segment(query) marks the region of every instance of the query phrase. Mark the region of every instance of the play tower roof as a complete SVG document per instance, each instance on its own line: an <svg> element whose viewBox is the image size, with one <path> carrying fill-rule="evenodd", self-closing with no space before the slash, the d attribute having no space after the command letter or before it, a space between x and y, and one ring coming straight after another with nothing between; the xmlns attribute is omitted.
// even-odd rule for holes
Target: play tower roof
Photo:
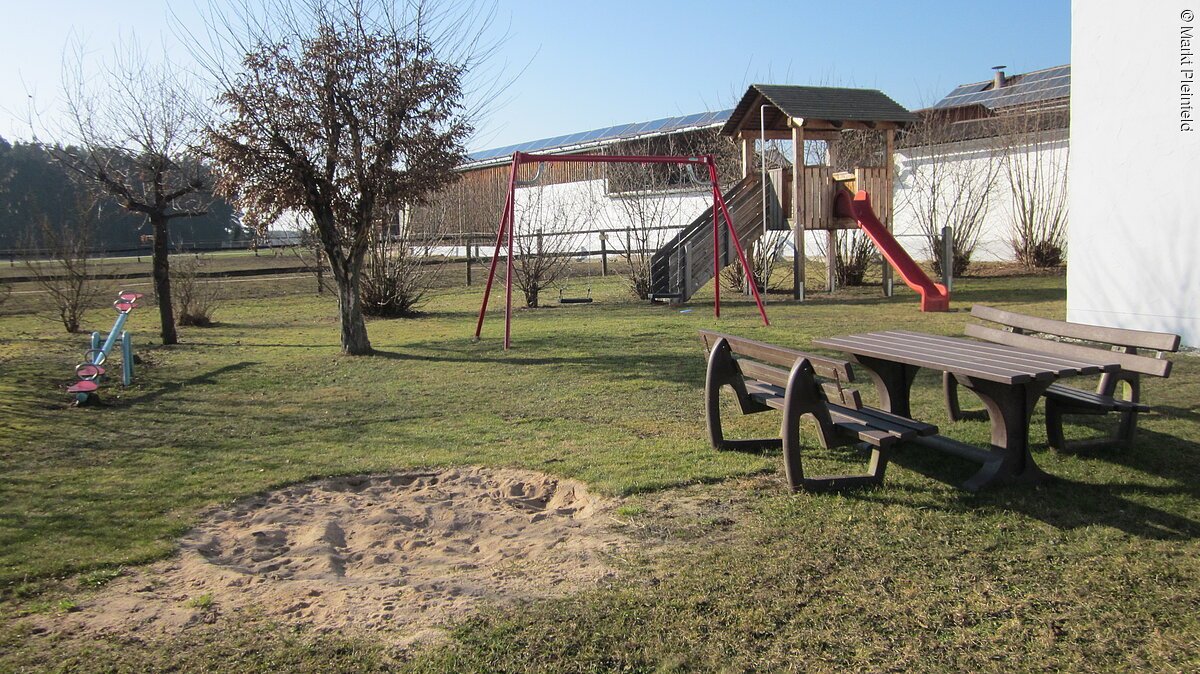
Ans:
<svg viewBox="0 0 1200 674"><path fill-rule="evenodd" d="M788 132L795 127L804 127L814 130L835 130L857 128L898 128L917 120L914 115L879 90L829 87L754 84L749 87L721 130L724 135L737 136L741 133L758 134L764 120L767 131Z"/></svg>

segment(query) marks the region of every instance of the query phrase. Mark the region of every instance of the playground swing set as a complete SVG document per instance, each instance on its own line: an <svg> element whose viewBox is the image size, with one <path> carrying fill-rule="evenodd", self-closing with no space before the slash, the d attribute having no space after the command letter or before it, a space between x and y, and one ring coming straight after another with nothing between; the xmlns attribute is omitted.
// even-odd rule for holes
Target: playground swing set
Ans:
<svg viewBox="0 0 1200 674"><path fill-rule="evenodd" d="M479 341L501 252L507 251L504 349L511 348L513 229L516 188L538 183L545 163L612 163L673 164L685 166L696 183L694 168L706 166L713 197L711 216L707 210L654 256L651 299L682 303L711 279L714 286L714 316L720 318L720 269L734 261L727 253L731 243L765 326L769 324L756 282L752 278L744 247L753 246L768 229L792 230L794 300L804 301L805 239L808 232L826 231L829 290L835 286L836 229L861 229L885 258L882 281L884 295L892 295L892 270L920 296L920 311L946 311L949 307L949 289L933 281L891 234L894 139L896 131L915 121L916 117L879 91L863 89L752 84L719 132L741 142L743 179L724 196L718 186L716 165L713 156L550 154L513 153L505 201L474 336ZM844 130L872 131L884 134L881 156L850 173L835 173L832 166ZM765 160L767 140L791 140L793 154L791 168L767 170ZM805 141L825 141L829 165L808 165ZM586 297L568 296L565 287L560 290L560 305L591 302L590 286ZM537 174L527 181L518 178L522 165L537 164ZM755 142L763 143L762 168L754 166ZM707 255L708 239L712 247L712 266L702 259Z"/></svg>
<svg viewBox="0 0 1200 674"><path fill-rule="evenodd" d="M479 341L501 252L506 249L505 284L506 288L505 313L504 350L511 349L514 220L516 188L535 184L540 177L544 163L600 163L671 164L686 166L691 172L697 167L706 167L713 197L712 222L714 257L714 269L720 269L720 224L723 218L729 239L734 245L764 325L770 324L756 285L750 279L750 267L720 189L715 159L712 155L688 156L660 155L589 155L571 154L551 155L514 152L506 197L498 229L484 294L478 316L474 339ZM526 164L538 164L538 171L530 180L518 180L520 168ZM720 282L717 278L714 288L714 316L720 318ZM571 299L580 304L580 298L567 298L569 304ZM590 290L585 301L590 301Z"/></svg>
<svg viewBox="0 0 1200 674"><path fill-rule="evenodd" d="M75 373L78 380L66 389L73 396L76 405L93 404L99 400L97 392L108 371L110 353L119 342L122 356L121 367L121 380L123 387L132 383L134 360L132 337L123 329L130 313L139 306L143 294L131 291L121 291L112 305L117 312L117 316L108 335L102 339L101 333L93 332L90 339L90 348L84 353L84 361L75 367Z"/></svg>

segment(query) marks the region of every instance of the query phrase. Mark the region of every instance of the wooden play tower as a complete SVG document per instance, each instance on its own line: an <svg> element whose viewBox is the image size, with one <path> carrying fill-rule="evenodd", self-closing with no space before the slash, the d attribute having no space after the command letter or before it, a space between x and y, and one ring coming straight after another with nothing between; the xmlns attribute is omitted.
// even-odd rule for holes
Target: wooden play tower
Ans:
<svg viewBox="0 0 1200 674"><path fill-rule="evenodd" d="M890 232L892 226L894 145L896 131L915 121L917 117L880 91L865 89L756 84L750 86L720 132L741 141L743 177L763 171L762 155L756 156L756 142L771 140L792 140L791 168L766 171L785 213L790 213L794 252L793 298L804 300L805 234L808 230L827 232L828 286L832 291L835 281L836 229L857 229L856 221L834 211L835 195L853 180L852 190L868 190L879 218ZM846 130L875 132L882 135L874 159L850 171L836 174L834 169ZM883 293L891 295L892 269L885 263L883 270ZM826 142L824 153L805 152L806 142ZM817 153L824 157L821 163L809 163Z"/></svg>

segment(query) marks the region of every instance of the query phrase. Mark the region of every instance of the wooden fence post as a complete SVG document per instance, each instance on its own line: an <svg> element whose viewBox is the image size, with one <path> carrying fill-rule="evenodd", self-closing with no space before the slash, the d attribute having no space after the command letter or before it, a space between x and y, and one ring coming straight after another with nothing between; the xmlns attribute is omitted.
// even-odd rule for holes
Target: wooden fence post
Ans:
<svg viewBox="0 0 1200 674"><path fill-rule="evenodd" d="M607 276L608 270L606 236L605 232L600 232L600 245L602 269L602 276Z"/></svg>
<svg viewBox="0 0 1200 674"><path fill-rule="evenodd" d="M464 250L466 258L465 264L466 268L466 284L469 288L472 284L472 245L469 239L464 238Z"/></svg>

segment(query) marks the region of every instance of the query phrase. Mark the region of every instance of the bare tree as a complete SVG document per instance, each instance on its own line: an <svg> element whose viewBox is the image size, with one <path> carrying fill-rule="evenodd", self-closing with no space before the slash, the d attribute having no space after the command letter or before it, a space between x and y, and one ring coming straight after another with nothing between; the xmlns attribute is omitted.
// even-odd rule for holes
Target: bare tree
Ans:
<svg viewBox="0 0 1200 674"><path fill-rule="evenodd" d="M929 254L940 270L943 266L942 228L948 225L953 228L953 275L960 276L967 270L980 237L996 183L1004 165L1002 151L996 146L989 120L978 120L969 125L954 124L937 112L927 115L907 130L901 141L902 152L906 157L898 174L900 185L897 213L904 209L916 221L926 241Z"/></svg>
<svg viewBox="0 0 1200 674"><path fill-rule="evenodd" d="M1070 145L1066 140L1066 112L1060 111L1010 112L999 119L997 125L1000 142L1005 149L1004 166L1014 217L1011 227L1010 241L1015 257L1028 268L1055 267L1063 262L1066 243L1068 214L1067 175Z"/></svg>
<svg viewBox="0 0 1200 674"><path fill-rule="evenodd" d="M209 178L207 169L193 151L198 140L203 112L181 70L165 60L156 61L131 39L118 46L111 60L100 64L97 78L88 66L95 61L79 44L65 60L64 73L67 121L54 154L60 162L98 194L114 199L123 209L143 215L153 231L153 281L159 309L163 345L177 343L169 273L169 223L175 219L207 214Z"/></svg>
<svg viewBox="0 0 1200 674"><path fill-rule="evenodd" d="M538 185L520 189L514 213L513 233L514 237L513 266L514 283L523 293L526 306L532 308L539 307L543 291L555 285L568 275L572 258L579 250L585 239L581 231L586 230L596 217L599 196L595 191L568 185L559 188L555 186Z"/></svg>
<svg viewBox="0 0 1200 674"><path fill-rule="evenodd" d="M106 289L93 279L89 255L96 224L96 213L90 202L79 204L77 221L73 223L54 223L47 217L41 217L36 226L26 237L26 252L23 263L35 282L48 296L60 322L68 333L78 333L85 312Z"/></svg>
<svg viewBox="0 0 1200 674"><path fill-rule="evenodd" d="M609 184L617 184L621 192L613 197L614 208L608 212L607 227L621 231L616 236L620 241L620 257L630 292L639 299L646 299L651 291L651 260L654 254L675 233L671 226L679 226L693 214L684 212L681 200L663 194L673 186L678 190L681 180L686 180L686 174L681 174L677 166L630 164L615 164L608 167Z"/></svg>
<svg viewBox="0 0 1200 674"><path fill-rule="evenodd" d="M684 166L665 164L613 164L606 167L608 188L615 206L607 212L607 227L622 231L623 249L619 252L631 293L640 299L647 299L651 289L651 258L682 227L698 214L685 210L685 203L678 197L690 191L708 196L712 185L706 173L693 175ZM720 136L716 128L623 143L616 153L634 155L715 155L722 190L735 183L740 173L738 167L740 160L737 147L731 139Z"/></svg>
<svg viewBox="0 0 1200 674"><path fill-rule="evenodd" d="M219 167L219 189L238 203L251 221L263 227L287 209L304 210L313 218L337 288L343 353L357 355L371 353L362 307L361 284L372 228L397 209L412 206L453 180L452 169L464 159L463 143L472 129L463 100L462 78L481 56L460 40L443 50L444 40L463 37L461 19L422 3L408 6L410 14L397 15L391 2L363 0L308 0L295 6L279 4L268 21L247 19L243 27L215 26L244 58L234 70L216 62L210 65L221 92L218 99L224 118L208 130L209 151Z"/></svg>

